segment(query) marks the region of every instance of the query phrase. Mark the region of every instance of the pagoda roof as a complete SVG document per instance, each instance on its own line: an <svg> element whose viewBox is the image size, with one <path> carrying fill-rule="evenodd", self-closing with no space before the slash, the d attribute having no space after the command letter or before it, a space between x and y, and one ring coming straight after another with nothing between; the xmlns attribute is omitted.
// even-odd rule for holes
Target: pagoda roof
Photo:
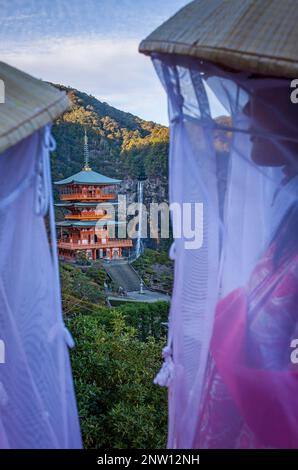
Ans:
<svg viewBox="0 0 298 470"><path fill-rule="evenodd" d="M105 207L109 205L110 204L114 205L118 205L120 203L111 201L99 203L97 202L89 202L85 201L87 202L66 202L56 203L55 206L60 207L81 207L95 207L100 206Z"/></svg>
<svg viewBox="0 0 298 470"><path fill-rule="evenodd" d="M104 220L98 219L100 220L82 221L64 221L58 222L57 221L56 226L63 227L92 227L100 225L102 226L109 225L120 225L126 222L121 222L109 220L104 219Z"/></svg>
<svg viewBox="0 0 298 470"><path fill-rule="evenodd" d="M115 184L120 184L121 180L108 177L92 170L83 170L67 178L58 181L53 184L59 185L76 184L90 184L94 185Z"/></svg>

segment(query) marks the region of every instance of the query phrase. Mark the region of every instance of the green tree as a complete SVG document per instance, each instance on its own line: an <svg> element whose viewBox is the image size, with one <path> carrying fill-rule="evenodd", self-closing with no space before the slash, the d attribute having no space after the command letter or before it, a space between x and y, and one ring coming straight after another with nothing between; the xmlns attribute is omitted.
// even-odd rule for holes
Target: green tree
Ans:
<svg viewBox="0 0 298 470"><path fill-rule="evenodd" d="M161 364L160 353L165 339L156 339L150 335L142 342L138 337L137 330L128 325L122 313L114 309L110 310L106 309L110 315L110 328L103 322L101 316L78 315L67 320L68 325L75 339L77 345L71 356L77 394L80 419L85 447L92 448L164 448L166 444L166 430L167 416L166 391L151 383Z"/></svg>

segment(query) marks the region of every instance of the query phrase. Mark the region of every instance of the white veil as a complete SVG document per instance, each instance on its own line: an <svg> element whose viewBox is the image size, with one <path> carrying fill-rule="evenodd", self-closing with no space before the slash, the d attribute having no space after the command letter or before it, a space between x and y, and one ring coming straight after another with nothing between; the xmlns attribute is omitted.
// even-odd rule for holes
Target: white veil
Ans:
<svg viewBox="0 0 298 470"><path fill-rule="evenodd" d="M6 151L0 157L0 338L5 346L5 362L0 365L0 448L81 448L81 440L77 412L67 348L67 344L72 346L72 340L63 323L61 304L50 172L49 151L55 146L49 127L45 127ZM46 231L44 217L50 210L50 223L52 244L51 251Z"/></svg>
<svg viewBox="0 0 298 470"><path fill-rule="evenodd" d="M296 333L295 301L298 289L296 280L298 246L297 235L287 228L296 225L295 213L285 217L297 202L297 160L298 149L296 109L291 108L289 80L255 77L245 73L226 72L207 62L176 56L153 54L153 63L169 97L170 136L169 179L171 203L200 202L204 206L203 246L193 249L186 249L187 237L175 238L175 278L170 317L170 327L168 345L164 351L165 363L155 382L169 386L169 428L168 447L174 448L213 447L275 447L292 446L297 437L298 420L294 428L292 411L296 398L292 392L297 380L297 374L291 370L291 339ZM231 136L229 154L216 149L214 143L216 131ZM263 425L253 405L257 399L272 418ZM223 125L214 112L220 101L230 122L228 126ZM268 370L266 364L281 363L281 356L284 362L280 371ZM218 172L219 158L224 159L225 172ZM283 302L287 313L281 316ZM246 349L246 341L255 347ZM227 178L222 184L218 184L221 177ZM272 398L265 397L269 388ZM271 362L273 349L276 361ZM285 176L290 167L293 174ZM274 409L271 400L277 404Z"/></svg>

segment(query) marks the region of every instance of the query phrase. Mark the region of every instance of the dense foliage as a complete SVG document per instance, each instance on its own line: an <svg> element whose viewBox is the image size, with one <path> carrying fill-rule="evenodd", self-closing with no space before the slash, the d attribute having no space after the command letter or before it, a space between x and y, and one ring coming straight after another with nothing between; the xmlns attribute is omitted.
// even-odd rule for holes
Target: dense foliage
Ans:
<svg viewBox="0 0 298 470"><path fill-rule="evenodd" d="M68 317L67 323L76 342L76 348L72 351L71 356L84 444L88 448L154 448L165 447L167 414L166 391L154 385L152 381L161 364L160 354L165 340L161 334L159 309L154 305L146 305L146 311L132 305L110 309L102 307L97 311L97 315L79 314ZM167 314L167 304L159 307ZM150 322L158 326L157 331L151 328Z"/></svg>
<svg viewBox="0 0 298 470"><path fill-rule="evenodd" d="M93 169L109 176L122 178L127 177L136 178L142 176L167 176L168 132L167 128L152 122L145 121L129 113L125 113L102 102L91 96L74 89L65 87L61 85L55 85L67 92L73 107L58 119L53 127L53 133L56 139L58 151L54 154L52 163L53 179L57 180L75 173L81 170L83 159L83 146L84 128L88 130L90 157L90 162Z"/></svg>
<svg viewBox="0 0 298 470"><path fill-rule="evenodd" d="M166 430L167 414L166 393L165 389L155 386L152 381L160 366L160 352L165 340L148 336L143 342L138 338L137 329L128 325L126 319L121 312L116 309L106 310L106 315L101 316L79 315L69 318L67 323L76 341L76 347L71 356L77 396L79 413L84 443L85 448L164 448L166 444ZM105 321L109 314L109 323Z"/></svg>
<svg viewBox="0 0 298 470"><path fill-rule="evenodd" d="M98 264L88 267L85 272L80 269L68 264L62 263L60 265L60 275L62 292L63 308L64 314L68 315L76 313L92 313L94 308L105 304L104 285L106 274L102 267Z"/></svg>
<svg viewBox="0 0 298 470"><path fill-rule="evenodd" d="M168 252L164 250L159 250L145 249L144 253L133 263L134 267L145 282L148 287L160 290L165 292L171 294L173 285L173 276L174 272L173 261L169 260Z"/></svg>
<svg viewBox="0 0 298 470"><path fill-rule="evenodd" d="M61 262L60 269L65 320L76 342L76 347L71 353L71 357L82 432L85 447L98 448L154 448L165 447L167 414L166 391L154 385L152 381L161 365L161 350L164 345L169 306L167 302L158 302L151 304L132 303L113 308L109 308L104 305L105 300L104 283L107 277L100 262L81 269Z"/></svg>

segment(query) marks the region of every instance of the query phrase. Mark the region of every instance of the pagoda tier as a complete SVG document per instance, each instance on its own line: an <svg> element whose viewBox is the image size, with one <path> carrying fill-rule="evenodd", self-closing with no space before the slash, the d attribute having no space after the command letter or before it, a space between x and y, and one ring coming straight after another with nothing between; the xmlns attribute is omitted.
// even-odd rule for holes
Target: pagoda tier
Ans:
<svg viewBox="0 0 298 470"><path fill-rule="evenodd" d="M107 204L100 203L89 204L91 203L79 203L71 204L56 204L60 207L63 207L69 211L65 216L65 220L56 224L60 229L60 237L58 241L59 255L63 258L74 261L79 251L83 251L87 258L94 260L103 258L114 259L123 257L123 249L127 250L132 247L132 240L128 239L123 239L111 238L109 231L110 226L118 226L120 223L112 219L112 215L107 212Z"/></svg>
<svg viewBox="0 0 298 470"><path fill-rule="evenodd" d="M60 196L61 200L70 201L101 201L103 200L108 201L113 201L116 197L115 189L110 187L104 188L98 188L93 185L87 186L89 185L78 185L72 184L74 185L69 185L60 192Z"/></svg>
<svg viewBox="0 0 298 470"><path fill-rule="evenodd" d="M109 230L110 227L120 225L114 218L115 210L118 204L115 200L117 196L117 187L121 181L116 179L110 178L93 171L89 168L88 145L87 137L85 133L85 165L82 171L65 179L55 183L59 190L61 202L55 205L66 210L65 220L56 224L60 229L60 237L58 241L59 257L69 260L75 260L79 252L84 252L87 258L94 260L104 258L112 259L121 258L127 253L132 246L132 240L128 239L123 239L111 238Z"/></svg>
<svg viewBox="0 0 298 470"><path fill-rule="evenodd" d="M93 202L70 202L60 203L56 204L57 207L61 207L69 211L69 213L65 215L65 219L76 220L88 220L109 219L113 218L110 212L115 213L118 203L119 202L110 202L103 203Z"/></svg>
<svg viewBox="0 0 298 470"><path fill-rule="evenodd" d="M119 223L113 221L99 219L101 220L90 222L92 221L68 221L58 222L57 225L60 229L60 238L58 242L59 252L60 256L66 259L74 259L78 251L84 251L87 258L94 260L103 258L112 259L123 257L123 249L130 249L132 246L132 240L111 238L109 234L109 225L119 225ZM63 231L67 227L67 234Z"/></svg>
<svg viewBox="0 0 298 470"><path fill-rule="evenodd" d="M111 203L84 202L74 203L70 203L69 202L62 204L64 203L57 204L57 206L67 209L70 213L66 214L65 217L66 220L91 220L106 219L104 220L112 219L112 215L108 212L111 212ZM115 206L119 203L112 203L113 214L115 211Z"/></svg>

